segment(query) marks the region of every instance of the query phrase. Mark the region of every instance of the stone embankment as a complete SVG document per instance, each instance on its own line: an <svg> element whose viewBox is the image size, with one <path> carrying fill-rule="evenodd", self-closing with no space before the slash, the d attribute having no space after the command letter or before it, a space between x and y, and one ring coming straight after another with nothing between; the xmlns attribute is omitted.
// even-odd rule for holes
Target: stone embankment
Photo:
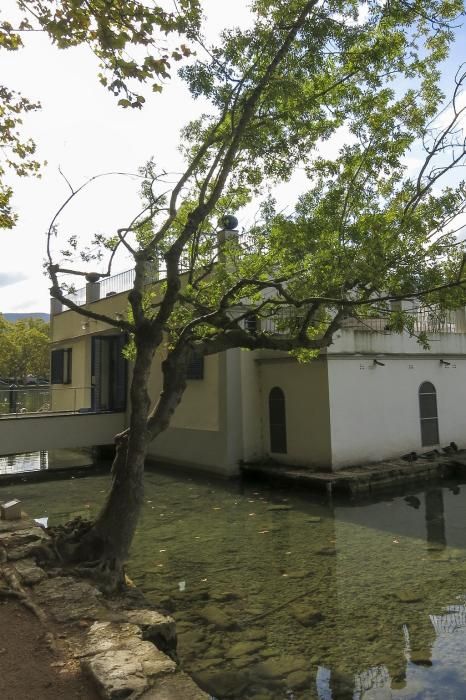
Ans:
<svg viewBox="0 0 466 700"><path fill-rule="evenodd" d="M92 679L100 696L107 699L127 698L149 700L207 700L208 696L186 675L179 670L176 661L176 632L174 620L151 609L139 591L131 589L118 598L106 597L93 585L87 581L41 568L34 559L34 551L48 539L46 532L32 520L23 517L19 520L0 521L0 592L18 600L28 607L43 622L45 632L48 626L61 629L60 640L55 640L52 633L48 632L49 644L66 641L67 652L80 662L82 668Z"/></svg>
<svg viewBox="0 0 466 700"><path fill-rule="evenodd" d="M345 468L335 472L321 471L315 469L278 464L263 464L257 463L245 464L241 467L243 474L264 477L270 482L276 482L290 486L297 485L310 489L356 495L362 495L410 484L448 478L460 478L466 476L466 450L442 454L434 450L426 456L421 455L409 460L401 458L365 465Z"/></svg>

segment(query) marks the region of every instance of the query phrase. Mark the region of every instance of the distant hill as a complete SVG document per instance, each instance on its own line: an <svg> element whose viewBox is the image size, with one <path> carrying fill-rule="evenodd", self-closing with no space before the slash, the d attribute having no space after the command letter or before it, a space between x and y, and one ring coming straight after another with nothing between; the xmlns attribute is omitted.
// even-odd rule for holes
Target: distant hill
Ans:
<svg viewBox="0 0 466 700"><path fill-rule="evenodd" d="M20 320L24 320L30 318L39 318L46 322L49 322L49 314L40 312L26 312L22 313L3 313L2 315L4 319L10 322L15 322Z"/></svg>

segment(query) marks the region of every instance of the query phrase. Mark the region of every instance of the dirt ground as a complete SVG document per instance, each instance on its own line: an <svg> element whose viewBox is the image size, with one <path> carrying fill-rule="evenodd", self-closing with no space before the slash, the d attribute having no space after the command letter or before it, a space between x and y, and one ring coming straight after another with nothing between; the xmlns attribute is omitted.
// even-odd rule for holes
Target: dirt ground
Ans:
<svg viewBox="0 0 466 700"><path fill-rule="evenodd" d="M0 700L98 700L99 697L87 677L81 672L79 663L63 650L53 650L47 643L46 631L34 614L17 602L0 602ZM60 627L48 628L56 635L60 635Z"/></svg>

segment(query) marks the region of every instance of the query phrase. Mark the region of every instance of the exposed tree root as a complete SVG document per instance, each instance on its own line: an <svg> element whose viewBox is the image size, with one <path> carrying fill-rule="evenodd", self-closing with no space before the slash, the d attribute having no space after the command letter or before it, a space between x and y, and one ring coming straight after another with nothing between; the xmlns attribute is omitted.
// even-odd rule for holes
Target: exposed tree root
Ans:
<svg viewBox="0 0 466 700"><path fill-rule="evenodd" d="M49 566L54 563L71 575L92 580L95 585L105 593L113 593L125 587L125 577L123 565L118 559L110 556L104 542L93 531L93 522L79 517L62 525L53 527L46 530L51 540L46 544L42 544L34 550L34 555L44 564Z"/></svg>
<svg viewBox="0 0 466 700"><path fill-rule="evenodd" d="M0 573L6 584L5 586L0 585L0 598L14 599L20 602L25 607L31 611L39 620L43 624L47 622L47 617L44 611L39 606L35 604L31 598L22 586L13 571L4 568Z"/></svg>

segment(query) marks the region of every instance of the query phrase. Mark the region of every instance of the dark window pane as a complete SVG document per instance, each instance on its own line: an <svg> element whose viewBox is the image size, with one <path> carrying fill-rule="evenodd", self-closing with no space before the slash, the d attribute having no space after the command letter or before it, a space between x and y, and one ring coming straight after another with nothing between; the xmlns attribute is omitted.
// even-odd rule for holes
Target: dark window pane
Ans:
<svg viewBox="0 0 466 700"><path fill-rule="evenodd" d="M421 420L421 430L422 446L428 446L439 444L438 420L435 418L431 419L427 419Z"/></svg>
<svg viewBox="0 0 466 700"><path fill-rule="evenodd" d="M428 418L437 418L437 403L435 394L421 394L419 397L420 411L420 415L421 419Z"/></svg>
<svg viewBox="0 0 466 700"><path fill-rule="evenodd" d="M435 386L430 382L423 382L419 389L419 401L421 429L421 440L422 446L429 446L439 444L439 439L437 403Z"/></svg>
<svg viewBox="0 0 466 700"><path fill-rule="evenodd" d="M61 350L53 350L51 353L51 384L63 384L64 360L64 350L60 349Z"/></svg>
<svg viewBox="0 0 466 700"><path fill-rule="evenodd" d="M419 393L420 394L425 394L423 393L431 394L435 394L436 392L435 388L433 384L429 382L425 382L420 386Z"/></svg>

